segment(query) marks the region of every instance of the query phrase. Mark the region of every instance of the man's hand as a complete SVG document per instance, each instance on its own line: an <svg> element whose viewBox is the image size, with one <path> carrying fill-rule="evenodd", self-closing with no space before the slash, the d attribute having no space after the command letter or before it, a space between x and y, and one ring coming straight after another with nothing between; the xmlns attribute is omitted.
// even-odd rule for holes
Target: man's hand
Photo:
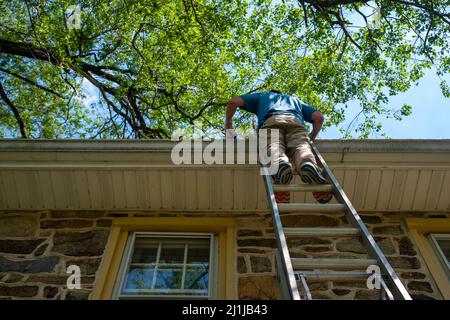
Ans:
<svg viewBox="0 0 450 320"><path fill-rule="evenodd" d="M233 127L233 125L231 121L227 122L225 124L224 131L226 140L227 139L235 139L236 137L236 133Z"/></svg>
<svg viewBox="0 0 450 320"><path fill-rule="evenodd" d="M225 134L227 139L231 138L232 139L236 137L236 133L234 131L233 126L232 119L236 111L239 106L243 106L245 103L243 99L239 96L234 96L228 101L227 106L226 116L225 123Z"/></svg>
<svg viewBox="0 0 450 320"><path fill-rule="evenodd" d="M317 134L313 134L313 132L312 132L310 134L309 132L309 137L313 142L317 136Z"/></svg>
<svg viewBox="0 0 450 320"><path fill-rule="evenodd" d="M225 129L225 135L226 139L236 139L237 137L237 135L234 129L232 128L227 128L229 129Z"/></svg>

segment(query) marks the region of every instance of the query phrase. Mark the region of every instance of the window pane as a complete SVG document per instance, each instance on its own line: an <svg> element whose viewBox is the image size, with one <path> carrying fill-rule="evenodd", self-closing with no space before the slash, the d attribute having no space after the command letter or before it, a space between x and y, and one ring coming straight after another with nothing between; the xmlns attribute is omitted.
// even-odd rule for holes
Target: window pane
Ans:
<svg viewBox="0 0 450 320"><path fill-rule="evenodd" d="M187 263L190 264L194 264L207 265L209 261L210 251L210 244L209 239L198 239L200 240L194 242L190 242L188 245L188 252Z"/></svg>
<svg viewBox="0 0 450 320"><path fill-rule="evenodd" d="M181 267L164 267L160 266L157 272L155 288L158 289L181 289L182 274L183 268Z"/></svg>
<svg viewBox="0 0 450 320"><path fill-rule="evenodd" d="M134 248L131 263L155 263L156 261L158 246L158 242L154 239L141 237L136 239Z"/></svg>
<svg viewBox="0 0 450 320"><path fill-rule="evenodd" d="M136 293L135 290L151 289L153 280L154 268L136 267L131 267L128 274L125 282L125 286L124 293Z"/></svg>
<svg viewBox="0 0 450 320"><path fill-rule="evenodd" d="M174 264L183 264L184 260L185 246L185 241L167 239L162 242L162 246L160 259L159 263Z"/></svg>
<svg viewBox="0 0 450 320"><path fill-rule="evenodd" d="M205 294L207 294L209 277L208 268L191 268L193 267L186 269L185 282L185 289L188 290L205 290Z"/></svg>
<svg viewBox="0 0 450 320"><path fill-rule="evenodd" d="M445 257L448 263L449 262L450 264L450 240L446 239L436 239L436 243L437 242Z"/></svg>

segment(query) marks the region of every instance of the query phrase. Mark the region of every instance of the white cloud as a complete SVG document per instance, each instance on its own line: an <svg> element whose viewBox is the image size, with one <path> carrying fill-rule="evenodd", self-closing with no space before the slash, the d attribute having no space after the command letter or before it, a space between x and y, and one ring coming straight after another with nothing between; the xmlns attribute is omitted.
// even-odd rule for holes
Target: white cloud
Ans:
<svg viewBox="0 0 450 320"><path fill-rule="evenodd" d="M85 79L83 79L83 82L81 87L85 96L84 98L80 98L81 102L84 104L89 106L89 105L93 103L97 103L99 100L99 93L97 88L91 83Z"/></svg>

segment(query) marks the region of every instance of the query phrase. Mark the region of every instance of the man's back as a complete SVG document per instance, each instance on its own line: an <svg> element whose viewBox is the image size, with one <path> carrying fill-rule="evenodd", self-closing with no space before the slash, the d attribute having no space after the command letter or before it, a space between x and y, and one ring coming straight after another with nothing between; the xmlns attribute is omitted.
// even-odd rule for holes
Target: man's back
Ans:
<svg viewBox="0 0 450 320"><path fill-rule="evenodd" d="M246 94L239 96L245 101L245 105L241 107L242 109L257 115L258 119L258 127L260 127L269 116L277 114L287 114L296 116L303 124L306 121L312 123L311 116L314 111L317 109L308 105L301 101L295 94L291 95L272 92L262 92L260 93Z"/></svg>

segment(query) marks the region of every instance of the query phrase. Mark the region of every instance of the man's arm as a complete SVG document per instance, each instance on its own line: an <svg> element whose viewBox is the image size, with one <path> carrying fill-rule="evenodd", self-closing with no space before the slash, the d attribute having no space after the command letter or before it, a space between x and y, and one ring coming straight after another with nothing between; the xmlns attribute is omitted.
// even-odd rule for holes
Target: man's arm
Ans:
<svg viewBox="0 0 450 320"><path fill-rule="evenodd" d="M322 126L324 121L324 117L322 113L319 111L314 111L311 116L311 119L313 123L313 128L309 136L311 140L315 140L315 139L319 132Z"/></svg>
<svg viewBox="0 0 450 320"><path fill-rule="evenodd" d="M239 96L234 96L228 101L227 106L226 116L225 125L225 129L229 129L233 128L233 126L232 119L236 111L239 106L243 106L245 103L243 99Z"/></svg>

